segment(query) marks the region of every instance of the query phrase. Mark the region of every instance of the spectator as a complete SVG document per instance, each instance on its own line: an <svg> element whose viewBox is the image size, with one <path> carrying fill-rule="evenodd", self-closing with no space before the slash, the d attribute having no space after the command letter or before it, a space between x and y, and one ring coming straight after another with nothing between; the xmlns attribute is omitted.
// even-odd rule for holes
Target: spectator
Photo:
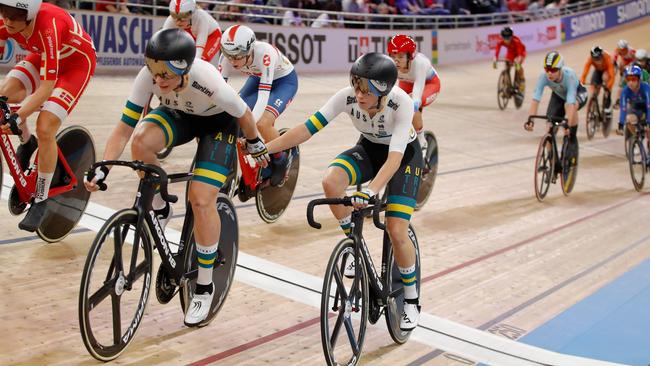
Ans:
<svg viewBox="0 0 650 366"><path fill-rule="evenodd" d="M71 8L71 5L69 0L44 0L45 2L50 3L54 5L62 8L68 10Z"/></svg>
<svg viewBox="0 0 650 366"><path fill-rule="evenodd" d="M366 5L364 0L342 0L342 10L347 13L366 14L368 13L368 8ZM358 21L356 22L367 20L367 18L360 16L345 16L344 19L351 21ZM364 24L360 23L354 24L346 23L346 27L351 28L365 28Z"/></svg>
<svg viewBox="0 0 650 366"><path fill-rule="evenodd" d="M288 7L297 10L289 10L285 11L282 22L282 26L293 26L300 27L304 26L302 19L298 11L298 9L302 8L302 1L298 0L290 0L288 5Z"/></svg>
<svg viewBox="0 0 650 366"><path fill-rule="evenodd" d="M513 12L520 11L526 11L528 7L529 1L530 0L508 0L507 3L507 7L509 11L515 11Z"/></svg>
<svg viewBox="0 0 650 366"><path fill-rule="evenodd" d="M534 16L532 17L534 17L538 19L546 17L545 0L535 0L530 4L529 5L527 10Z"/></svg>
<svg viewBox="0 0 650 366"><path fill-rule="evenodd" d="M126 0L101 0L101 2L97 2L96 5L95 10L98 11L108 12L115 13L130 14L130 11L127 5L128 1Z"/></svg>
<svg viewBox="0 0 650 366"><path fill-rule="evenodd" d="M335 16L327 13L323 13L314 20L311 25L312 28L335 27L340 27L341 23ZM330 1L325 5L323 10L335 12L340 12L341 10L340 6L334 1Z"/></svg>

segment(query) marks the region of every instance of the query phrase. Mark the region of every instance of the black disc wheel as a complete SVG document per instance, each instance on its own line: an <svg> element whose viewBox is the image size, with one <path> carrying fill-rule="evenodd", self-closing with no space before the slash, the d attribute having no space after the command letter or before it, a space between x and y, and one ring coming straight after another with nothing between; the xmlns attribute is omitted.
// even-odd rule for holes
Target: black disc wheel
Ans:
<svg viewBox="0 0 650 366"><path fill-rule="evenodd" d="M107 220L96 236L88 253L82 275L79 297L78 315L82 339L87 350L96 360L109 361L119 356L131 342L142 321L152 284L152 246L151 239L142 227L136 234L137 212L131 209L120 210Z"/></svg>
<svg viewBox="0 0 650 366"><path fill-rule="evenodd" d="M628 159L630 171L630 175L635 189L640 192L643 188L645 179L645 175L647 168L647 153L642 143L639 139L633 139L630 145L628 155Z"/></svg>
<svg viewBox="0 0 650 366"><path fill-rule="evenodd" d="M561 157L562 164L561 181L563 194L566 195L570 194L574 188L578 172L578 161L579 156L577 142L574 150L572 151L569 147L568 136L564 136L563 141L562 159Z"/></svg>
<svg viewBox="0 0 650 366"><path fill-rule="evenodd" d="M369 302L369 286L364 260L357 260L355 264L356 268L355 276L351 279L343 275L348 256L354 256L354 245L352 239L346 238L337 244L330 257L325 274L321 298L320 322L321 339L325 358L327 365L345 365L352 366L357 364L361 355L368 320Z"/></svg>
<svg viewBox="0 0 650 366"><path fill-rule="evenodd" d="M509 80L509 76L506 70L501 72L498 81L497 98L498 106L500 110L504 110L507 106L510 97L509 92L510 85Z"/></svg>
<svg viewBox="0 0 650 366"><path fill-rule="evenodd" d="M415 210L418 210L424 206L430 197L437 176L438 164L438 146L436 136L430 131L425 131L424 135L427 145L423 150L424 165L419 188L417 193Z"/></svg>
<svg viewBox="0 0 650 366"><path fill-rule="evenodd" d="M217 253L217 257L213 268L212 277L214 288L214 295L208 316L205 320L198 324L199 327L209 324L215 317L224 304L234 278L238 253L238 221L234 206L228 197L224 194L220 194L217 201L217 210L221 221L221 229ZM196 280L198 273L198 261L196 253L194 236L192 235L186 256L186 267L188 272L187 276L190 280L186 286L180 286L180 300L183 311L185 312L190 298L189 294L193 294L196 286Z"/></svg>
<svg viewBox="0 0 650 366"><path fill-rule="evenodd" d="M293 196L297 182L300 166L300 151L298 146L284 151L287 151L289 162L287 176L285 180L282 184L275 186L265 184L261 184L255 193L256 205L257 211L261 219L267 223L272 223L277 221L285 211L289 204ZM280 129L280 134L284 134L288 129Z"/></svg>
<svg viewBox="0 0 650 366"><path fill-rule="evenodd" d="M549 133L542 138L539 144L535 162L534 181L536 198L541 202L545 197L547 193L554 175L555 174L554 169L556 163L553 151L552 137Z"/></svg>
<svg viewBox="0 0 650 366"><path fill-rule="evenodd" d="M84 212L90 197L90 192L85 189L83 182L85 173L95 161L95 149L93 140L89 132L81 126L70 126L61 131L57 136L57 143L77 180L77 185L72 190L48 199L48 210L37 232L38 236L46 242L58 242L67 236L74 228L81 218ZM62 164L58 162L54 174L51 187L61 186L69 183L71 178L65 171Z"/></svg>
<svg viewBox="0 0 650 366"><path fill-rule="evenodd" d="M394 342L398 344L402 344L406 342L410 336L412 330L407 331L400 329L400 322L404 306L404 301L403 284L400 272L393 254L392 245L389 246L389 265L388 272L391 278L388 280L389 296L385 313L387 326L389 333ZM409 225L408 235L415 249L416 259L416 286L418 294L420 294L421 276L420 257L418 241L413 227ZM384 241L390 241L388 234L384 232Z"/></svg>

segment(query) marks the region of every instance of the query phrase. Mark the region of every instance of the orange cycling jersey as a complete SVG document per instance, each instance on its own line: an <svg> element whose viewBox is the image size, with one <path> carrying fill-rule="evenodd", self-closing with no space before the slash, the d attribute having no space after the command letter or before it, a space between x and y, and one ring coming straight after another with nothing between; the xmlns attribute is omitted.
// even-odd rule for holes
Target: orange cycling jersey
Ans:
<svg viewBox="0 0 650 366"><path fill-rule="evenodd" d="M593 65L597 72L607 72L609 78L607 82L607 89L612 90L614 83L615 76L614 67L613 61L611 56L605 51L603 51L602 61L599 63L594 62L591 56L588 57L583 69L582 75L580 81L583 84L585 84L587 76L592 65Z"/></svg>

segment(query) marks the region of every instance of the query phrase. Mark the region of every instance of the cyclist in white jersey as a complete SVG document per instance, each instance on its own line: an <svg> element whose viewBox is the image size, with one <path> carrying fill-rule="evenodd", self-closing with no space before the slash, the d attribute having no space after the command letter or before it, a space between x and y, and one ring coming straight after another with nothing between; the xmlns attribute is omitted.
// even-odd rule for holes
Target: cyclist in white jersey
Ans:
<svg viewBox="0 0 650 366"><path fill-rule="evenodd" d="M198 276L196 289L185 315L185 325L196 326L207 317L213 295L212 274L220 232L220 221L215 204L219 190L232 169L236 157L237 124L247 139L247 150L260 165L266 166L269 158L265 144L259 139L251 112L244 102L223 79L214 66L200 59L195 59L195 45L190 35L180 29L165 29L155 33L147 45L145 52L146 66L139 72L121 118L109 137L103 159L110 160L119 158L130 137L135 135L131 146L133 158L151 164L160 165L155 154L165 147L178 146L198 138L195 169L189 191L189 197L194 215L194 229L198 262ZM163 226L171 216L171 208L157 192L151 205ZM89 191L95 191L103 184L109 172L106 167L100 167L85 184ZM150 112L138 124L144 106L153 94L160 98L162 104Z"/></svg>
<svg viewBox="0 0 650 366"><path fill-rule="evenodd" d="M163 29L176 28L182 29L186 31L195 39L196 47L196 58L200 58L209 63L220 49L220 41L222 34L218 22L209 13L197 6L196 0L171 0L169 3L169 10L170 14L164 23Z"/></svg>
<svg viewBox="0 0 650 366"><path fill-rule="evenodd" d="M291 102L297 92L298 80L294 67L288 59L276 48L268 43L256 40L254 32L247 26L235 25L225 30L221 42L222 55L219 62L219 69L226 80L235 72L240 72L249 76L245 84L238 93L251 109L261 135L265 142L269 142L279 136L278 130L274 126L276 120ZM273 156L272 165L271 185L281 184L285 177L288 159L286 152L279 152ZM263 172L263 176L270 172Z"/></svg>
<svg viewBox="0 0 650 366"><path fill-rule="evenodd" d="M339 155L330 165L322 183L326 198L343 197L348 186L370 181L367 188L352 194L355 208L365 207L370 199L385 187L388 191L386 217L387 231L391 239L404 287L405 303L400 325L405 331L417 327L420 310L416 284L415 263L415 250L408 236L408 225L416 203L416 199L423 163L420 145L411 123L413 116L413 101L401 88L393 88L397 79L397 69L391 58L379 53L368 53L356 60L350 72L351 85L340 90L322 107L303 124L292 128L287 133L268 143L269 153L292 147L306 141L341 113L349 114L355 128L362 134L355 146ZM350 233L351 209L333 204L331 209L346 235Z"/></svg>
<svg viewBox="0 0 650 366"><path fill-rule="evenodd" d="M441 85L439 75L429 60L424 54L417 52L417 46L414 40L410 36L398 34L389 39L387 48L389 56L395 61L398 71L399 87L406 92L410 94L413 101L414 111L413 125L417 133L422 146L426 141L423 134L423 124L422 115L423 107L433 103L439 94Z"/></svg>

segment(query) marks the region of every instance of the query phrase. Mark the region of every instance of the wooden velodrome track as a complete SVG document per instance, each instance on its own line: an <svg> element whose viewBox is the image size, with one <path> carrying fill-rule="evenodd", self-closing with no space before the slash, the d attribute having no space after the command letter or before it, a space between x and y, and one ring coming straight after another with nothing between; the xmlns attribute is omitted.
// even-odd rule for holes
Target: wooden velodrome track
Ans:
<svg viewBox="0 0 650 366"><path fill-rule="evenodd" d="M580 115L580 171L574 193L564 198L558 185L553 185L544 203L536 202L533 189L533 164L541 127L528 134L522 127L544 53L532 53L526 61L527 98L521 110L498 111L495 98L497 73L488 62L439 68L443 89L437 101L425 111L425 127L434 130L440 144L440 172L430 203L414 215L413 223L419 238L423 270L422 294L423 324L429 324L435 316L472 327L515 338L529 332L630 269L650 256L650 240L646 228L650 198L633 190L620 136L587 140L584 131L584 109ZM317 291L332 247L342 236L326 208L316 212L325 227L319 231L309 228L304 215L308 200L321 195L320 178L335 155L353 144L357 136L347 117L343 115L302 147L301 172L294 199L287 213L274 225L263 224L250 200L245 205L235 199L240 226L240 268L225 305L212 325L199 329L185 328L178 300L162 306L151 296L143 322L132 345L114 363L119 364L160 365L196 364L251 365L323 365L318 319L319 294L276 279L298 283ZM98 363L86 352L79 334L77 311L80 278L88 248L101 221L87 222L59 244L47 244L17 229L18 218L11 216L3 206L0 224L0 320L3 339L0 343L0 365L85 365ZM133 78L95 76L67 125L78 122L92 131L100 158L109 132L118 121ZM383 325L369 326L362 361L366 365L471 365L460 355L437 351L425 328L420 328L406 345L395 347ZM298 96L279 121L279 127L299 125L337 90L347 84L347 74L333 75L301 75ZM650 48L642 35L650 33L650 22L640 22L559 48L569 65L579 73L589 49L596 42L611 51L619 38L627 38L634 47ZM128 169L114 169L109 178L109 190L91 196L95 214L130 206L136 186L136 175ZM175 150L163 165L169 171L185 171L191 162L194 143ZM184 206L175 204L176 218L167 227L180 231ZM368 242L378 243L379 232L367 229ZM2 202L6 203L8 181L6 176ZM542 107L549 101L547 89ZM172 190L181 195L183 186ZM377 255L381 246L372 245Z"/></svg>

